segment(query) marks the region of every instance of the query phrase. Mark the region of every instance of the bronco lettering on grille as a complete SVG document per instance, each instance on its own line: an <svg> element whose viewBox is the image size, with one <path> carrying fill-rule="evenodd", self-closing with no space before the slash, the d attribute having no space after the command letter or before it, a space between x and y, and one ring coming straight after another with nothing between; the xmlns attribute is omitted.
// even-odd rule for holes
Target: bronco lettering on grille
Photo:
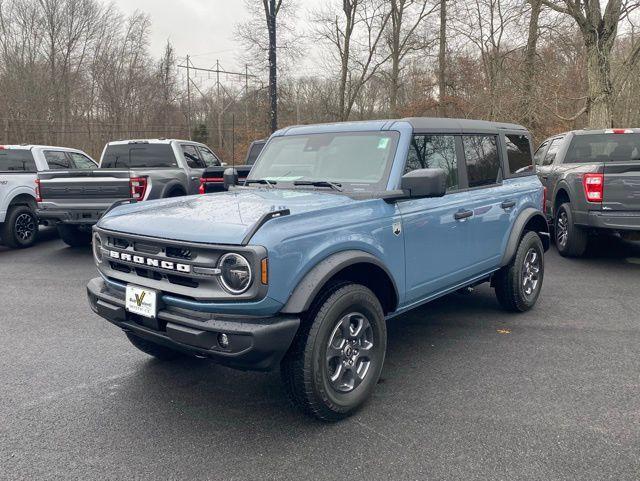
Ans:
<svg viewBox="0 0 640 481"><path fill-rule="evenodd" d="M110 255L111 258L120 260L126 262L154 267L158 267L169 270L186 273L191 273L191 266L187 264L175 263L174 262L145 257L111 250Z"/></svg>

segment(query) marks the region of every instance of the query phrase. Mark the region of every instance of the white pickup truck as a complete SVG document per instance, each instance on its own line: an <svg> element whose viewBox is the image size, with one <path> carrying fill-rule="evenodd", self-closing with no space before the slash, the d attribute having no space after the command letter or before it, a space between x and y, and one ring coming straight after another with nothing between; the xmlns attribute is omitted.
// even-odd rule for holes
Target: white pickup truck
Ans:
<svg viewBox="0 0 640 481"><path fill-rule="evenodd" d="M91 157L81 150L54 146L30 145L0 145L0 237L2 242L9 247L22 248L31 246L36 240L38 233L38 220L36 214L36 180L38 172L46 171L76 169L94 169L98 165Z"/></svg>

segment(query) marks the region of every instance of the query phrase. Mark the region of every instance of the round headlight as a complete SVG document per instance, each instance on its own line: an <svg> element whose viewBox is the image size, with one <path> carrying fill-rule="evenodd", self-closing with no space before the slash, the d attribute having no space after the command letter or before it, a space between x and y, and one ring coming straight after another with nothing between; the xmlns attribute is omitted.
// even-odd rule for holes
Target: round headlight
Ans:
<svg viewBox="0 0 640 481"><path fill-rule="evenodd" d="M93 234L93 239L92 246L94 257L97 263L102 263L103 259L102 252L102 246L100 236L96 233Z"/></svg>
<svg viewBox="0 0 640 481"><path fill-rule="evenodd" d="M221 271L220 278L221 283L226 290L233 294L240 294L246 291L252 283L252 271L249 263L246 258L241 255L233 253L227 253L220 258L218 265Z"/></svg>

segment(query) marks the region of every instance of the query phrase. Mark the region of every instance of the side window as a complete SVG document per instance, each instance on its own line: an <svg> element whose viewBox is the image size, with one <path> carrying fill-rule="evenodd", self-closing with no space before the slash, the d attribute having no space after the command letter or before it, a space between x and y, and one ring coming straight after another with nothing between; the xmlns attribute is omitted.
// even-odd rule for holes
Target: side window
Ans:
<svg viewBox="0 0 640 481"><path fill-rule="evenodd" d="M202 159L207 167L216 166L220 166L221 164L219 160L209 149L202 147L198 147L199 152Z"/></svg>
<svg viewBox="0 0 640 481"><path fill-rule="evenodd" d="M501 169L496 136L490 135L464 135L462 139L464 150L468 179L468 185L470 188L494 184L500 181L501 177Z"/></svg>
<svg viewBox="0 0 640 481"><path fill-rule="evenodd" d="M48 165L48 168L52 170L58 170L71 169L72 167L68 157L65 152L61 151L45 151L44 155Z"/></svg>
<svg viewBox="0 0 640 481"><path fill-rule="evenodd" d="M11 172L15 171L24 172L36 172L37 170L36 165L31 150L23 149L8 149L2 148L0 151L0 172Z"/></svg>
<svg viewBox="0 0 640 481"><path fill-rule="evenodd" d="M549 141L546 141L541 144L537 150L534 155L534 159L535 165L543 165L544 156L546 152L546 150L549 144Z"/></svg>
<svg viewBox="0 0 640 481"><path fill-rule="evenodd" d="M204 168L205 166L198 154L196 147L193 145L183 144L181 146L184 157L187 163L190 168Z"/></svg>
<svg viewBox="0 0 640 481"><path fill-rule="evenodd" d="M507 150L507 157L510 174L518 174L533 171L533 163L531 155L531 149L528 137L524 135L514 135L506 135L505 138Z"/></svg>
<svg viewBox="0 0 640 481"><path fill-rule="evenodd" d="M443 168L447 174L447 189L451 190L455 190L459 188L458 179L458 173L455 143L455 137L447 135L415 135L412 140L408 154L404 174L414 170L428 168Z"/></svg>
<svg viewBox="0 0 640 481"><path fill-rule="evenodd" d="M93 169L97 167L96 164L84 155L74 152L70 152L69 154L74 165L76 169Z"/></svg>
<svg viewBox="0 0 640 481"><path fill-rule="evenodd" d="M551 165L555 159L561 143L561 139L554 139L551 143L545 155L542 165Z"/></svg>

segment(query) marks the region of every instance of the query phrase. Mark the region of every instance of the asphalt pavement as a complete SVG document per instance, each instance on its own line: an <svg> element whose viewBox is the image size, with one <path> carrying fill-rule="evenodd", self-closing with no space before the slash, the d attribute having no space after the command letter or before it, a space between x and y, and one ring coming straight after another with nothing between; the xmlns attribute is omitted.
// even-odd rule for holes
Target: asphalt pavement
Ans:
<svg viewBox="0 0 640 481"><path fill-rule="evenodd" d="M69 249L48 229L36 247L15 252L0 246L0 480L82 479L119 480L187 479L192 480L384 480L639 480L640 472L640 247L612 239L599 240L585 259L563 259L553 249L547 254L544 286L537 307L521 316L503 312L486 284L469 293L451 295L389 322L389 347L382 378L370 402L352 418L337 424L324 424L305 417L288 404L277 373L239 372L197 359L161 364L133 348L118 329L92 313L87 304L84 285L96 274L89 249Z"/></svg>

